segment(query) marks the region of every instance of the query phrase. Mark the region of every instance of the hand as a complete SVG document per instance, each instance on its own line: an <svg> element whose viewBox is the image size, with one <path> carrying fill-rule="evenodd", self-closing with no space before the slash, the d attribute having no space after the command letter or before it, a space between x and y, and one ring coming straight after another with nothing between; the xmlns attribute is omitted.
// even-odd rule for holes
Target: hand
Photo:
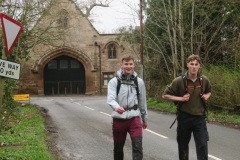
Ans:
<svg viewBox="0 0 240 160"><path fill-rule="evenodd" d="M121 113L125 112L124 108L120 106L117 108L117 112L120 114L123 114Z"/></svg>
<svg viewBox="0 0 240 160"><path fill-rule="evenodd" d="M182 97L182 101L188 101L190 97L190 95L191 94L187 93Z"/></svg>
<svg viewBox="0 0 240 160"><path fill-rule="evenodd" d="M143 122L142 125L143 129L146 129L148 125L148 123L147 122Z"/></svg>
<svg viewBox="0 0 240 160"><path fill-rule="evenodd" d="M205 94L200 94L201 98L206 101L207 99L208 101L209 96Z"/></svg>

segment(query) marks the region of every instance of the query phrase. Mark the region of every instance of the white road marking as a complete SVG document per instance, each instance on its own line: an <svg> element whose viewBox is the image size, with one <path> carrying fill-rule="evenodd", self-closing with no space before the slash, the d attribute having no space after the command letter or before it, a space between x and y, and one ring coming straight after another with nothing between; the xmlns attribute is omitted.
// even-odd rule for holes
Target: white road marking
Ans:
<svg viewBox="0 0 240 160"><path fill-rule="evenodd" d="M209 157L216 160L223 160L221 159L216 157L209 154L208 155Z"/></svg>
<svg viewBox="0 0 240 160"><path fill-rule="evenodd" d="M145 130L154 134L163 138L167 139L168 137L161 135L155 132L148 129L145 129Z"/></svg>
<svg viewBox="0 0 240 160"><path fill-rule="evenodd" d="M103 112L99 112L101 113L108 116L112 116L108 114Z"/></svg>
<svg viewBox="0 0 240 160"><path fill-rule="evenodd" d="M83 107L87 108L91 110L95 110L89 107L85 106Z"/></svg>
<svg viewBox="0 0 240 160"><path fill-rule="evenodd" d="M84 107L89 109L91 110L93 110L95 109L85 106ZM75 104L82 105L79 103L75 102Z"/></svg>

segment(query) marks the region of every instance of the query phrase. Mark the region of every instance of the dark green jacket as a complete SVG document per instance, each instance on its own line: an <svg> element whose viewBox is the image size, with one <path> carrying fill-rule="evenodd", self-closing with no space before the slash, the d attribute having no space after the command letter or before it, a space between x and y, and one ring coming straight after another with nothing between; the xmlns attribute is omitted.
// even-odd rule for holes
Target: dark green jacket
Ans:
<svg viewBox="0 0 240 160"><path fill-rule="evenodd" d="M203 115L204 113L204 109L202 100L200 96L201 92L201 88L196 88L194 89L188 89L188 91L187 91L190 95L190 97L189 101L185 102L182 102L181 111L188 113L192 115ZM185 94L186 94L184 82L181 76L175 78L169 86L167 86L164 92L164 95L172 95L181 97ZM203 88L203 93L206 93L204 94L211 92L211 85L208 78L206 76L202 76L203 78L202 82ZM186 79L188 82L188 86L200 86L200 81L199 79L201 75L199 73L197 77L198 77L196 81L194 82L188 77L188 73L185 73L186 77Z"/></svg>

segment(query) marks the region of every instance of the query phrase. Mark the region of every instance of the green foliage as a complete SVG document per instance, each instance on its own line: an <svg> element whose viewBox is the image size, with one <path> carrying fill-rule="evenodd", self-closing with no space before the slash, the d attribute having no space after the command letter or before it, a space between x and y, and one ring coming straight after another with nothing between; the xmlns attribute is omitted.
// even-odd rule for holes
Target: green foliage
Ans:
<svg viewBox="0 0 240 160"><path fill-rule="evenodd" d="M147 104L148 108L156 109L162 111L167 112L174 113L176 112L176 108L174 104L172 102L168 102L160 100L157 100L153 98L149 98L148 100L147 98Z"/></svg>
<svg viewBox="0 0 240 160"><path fill-rule="evenodd" d="M238 114L237 114L234 112L232 112L232 113L226 110L219 109L215 109L209 108L208 111L208 120L211 122L227 123L230 124L240 124L240 113ZM147 105L149 109L153 109L158 110L163 112L176 113L177 110L175 105L171 102L161 100L157 100L153 98L149 98L147 101Z"/></svg>
<svg viewBox="0 0 240 160"><path fill-rule="evenodd" d="M209 107L220 107L226 109L233 110L238 106L240 105L240 72L224 66L215 66L211 65L206 71L206 69L202 70L203 74L207 76L209 78L212 85L212 94L209 100L208 101Z"/></svg>
<svg viewBox="0 0 240 160"><path fill-rule="evenodd" d="M23 106L25 107L20 107L21 116L16 120L11 120L12 126L11 130L5 131L3 131L0 135L0 145L1 143L0 152L0 159L11 160L30 160L28 159L37 160L50 160L51 158L50 153L49 155L48 149L45 142L46 138L46 136L44 128L44 120L40 113L39 113L38 109L32 106Z"/></svg>
<svg viewBox="0 0 240 160"><path fill-rule="evenodd" d="M240 124L240 115L238 114L228 112L230 111L224 110L210 110L208 113L208 117L210 121L215 122L225 123Z"/></svg>
<svg viewBox="0 0 240 160"><path fill-rule="evenodd" d="M116 38L119 41L124 41L130 43L128 44L132 44L139 43L140 41L140 37L139 30L134 29L133 26L128 26L130 27L122 27L118 29L118 32L122 33Z"/></svg>
<svg viewBox="0 0 240 160"><path fill-rule="evenodd" d="M227 123L234 124L240 124L240 114L232 113L226 110L218 109L213 109L209 108L208 111L208 120L211 122ZM173 102L170 102L162 100L157 100L153 98L148 98L147 103L148 108L157 110L165 112L176 113L177 110Z"/></svg>
<svg viewBox="0 0 240 160"><path fill-rule="evenodd" d="M19 116L19 111L17 105L17 101L16 103L13 99L13 89L16 85L16 81L12 79L6 79L4 86L4 90L5 94L3 96L3 102L2 107L0 111L0 134L2 130L6 130L10 129L9 120L13 120Z"/></svg>

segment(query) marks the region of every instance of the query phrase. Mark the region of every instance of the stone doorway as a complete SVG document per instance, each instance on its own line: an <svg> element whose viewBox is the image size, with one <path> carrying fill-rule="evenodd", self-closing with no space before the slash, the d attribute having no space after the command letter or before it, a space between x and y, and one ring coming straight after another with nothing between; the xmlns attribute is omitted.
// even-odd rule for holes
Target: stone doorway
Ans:
<svg viewBox="0 0 240 160"><path fill-rule="evenodd" d="M44 94L47 95L61 95L80 94L84 94L86 89L85 76L85 70L83 64L81 63L77 60L71 57L64 55L51 60L45 65L44 72Z"/></svg>

